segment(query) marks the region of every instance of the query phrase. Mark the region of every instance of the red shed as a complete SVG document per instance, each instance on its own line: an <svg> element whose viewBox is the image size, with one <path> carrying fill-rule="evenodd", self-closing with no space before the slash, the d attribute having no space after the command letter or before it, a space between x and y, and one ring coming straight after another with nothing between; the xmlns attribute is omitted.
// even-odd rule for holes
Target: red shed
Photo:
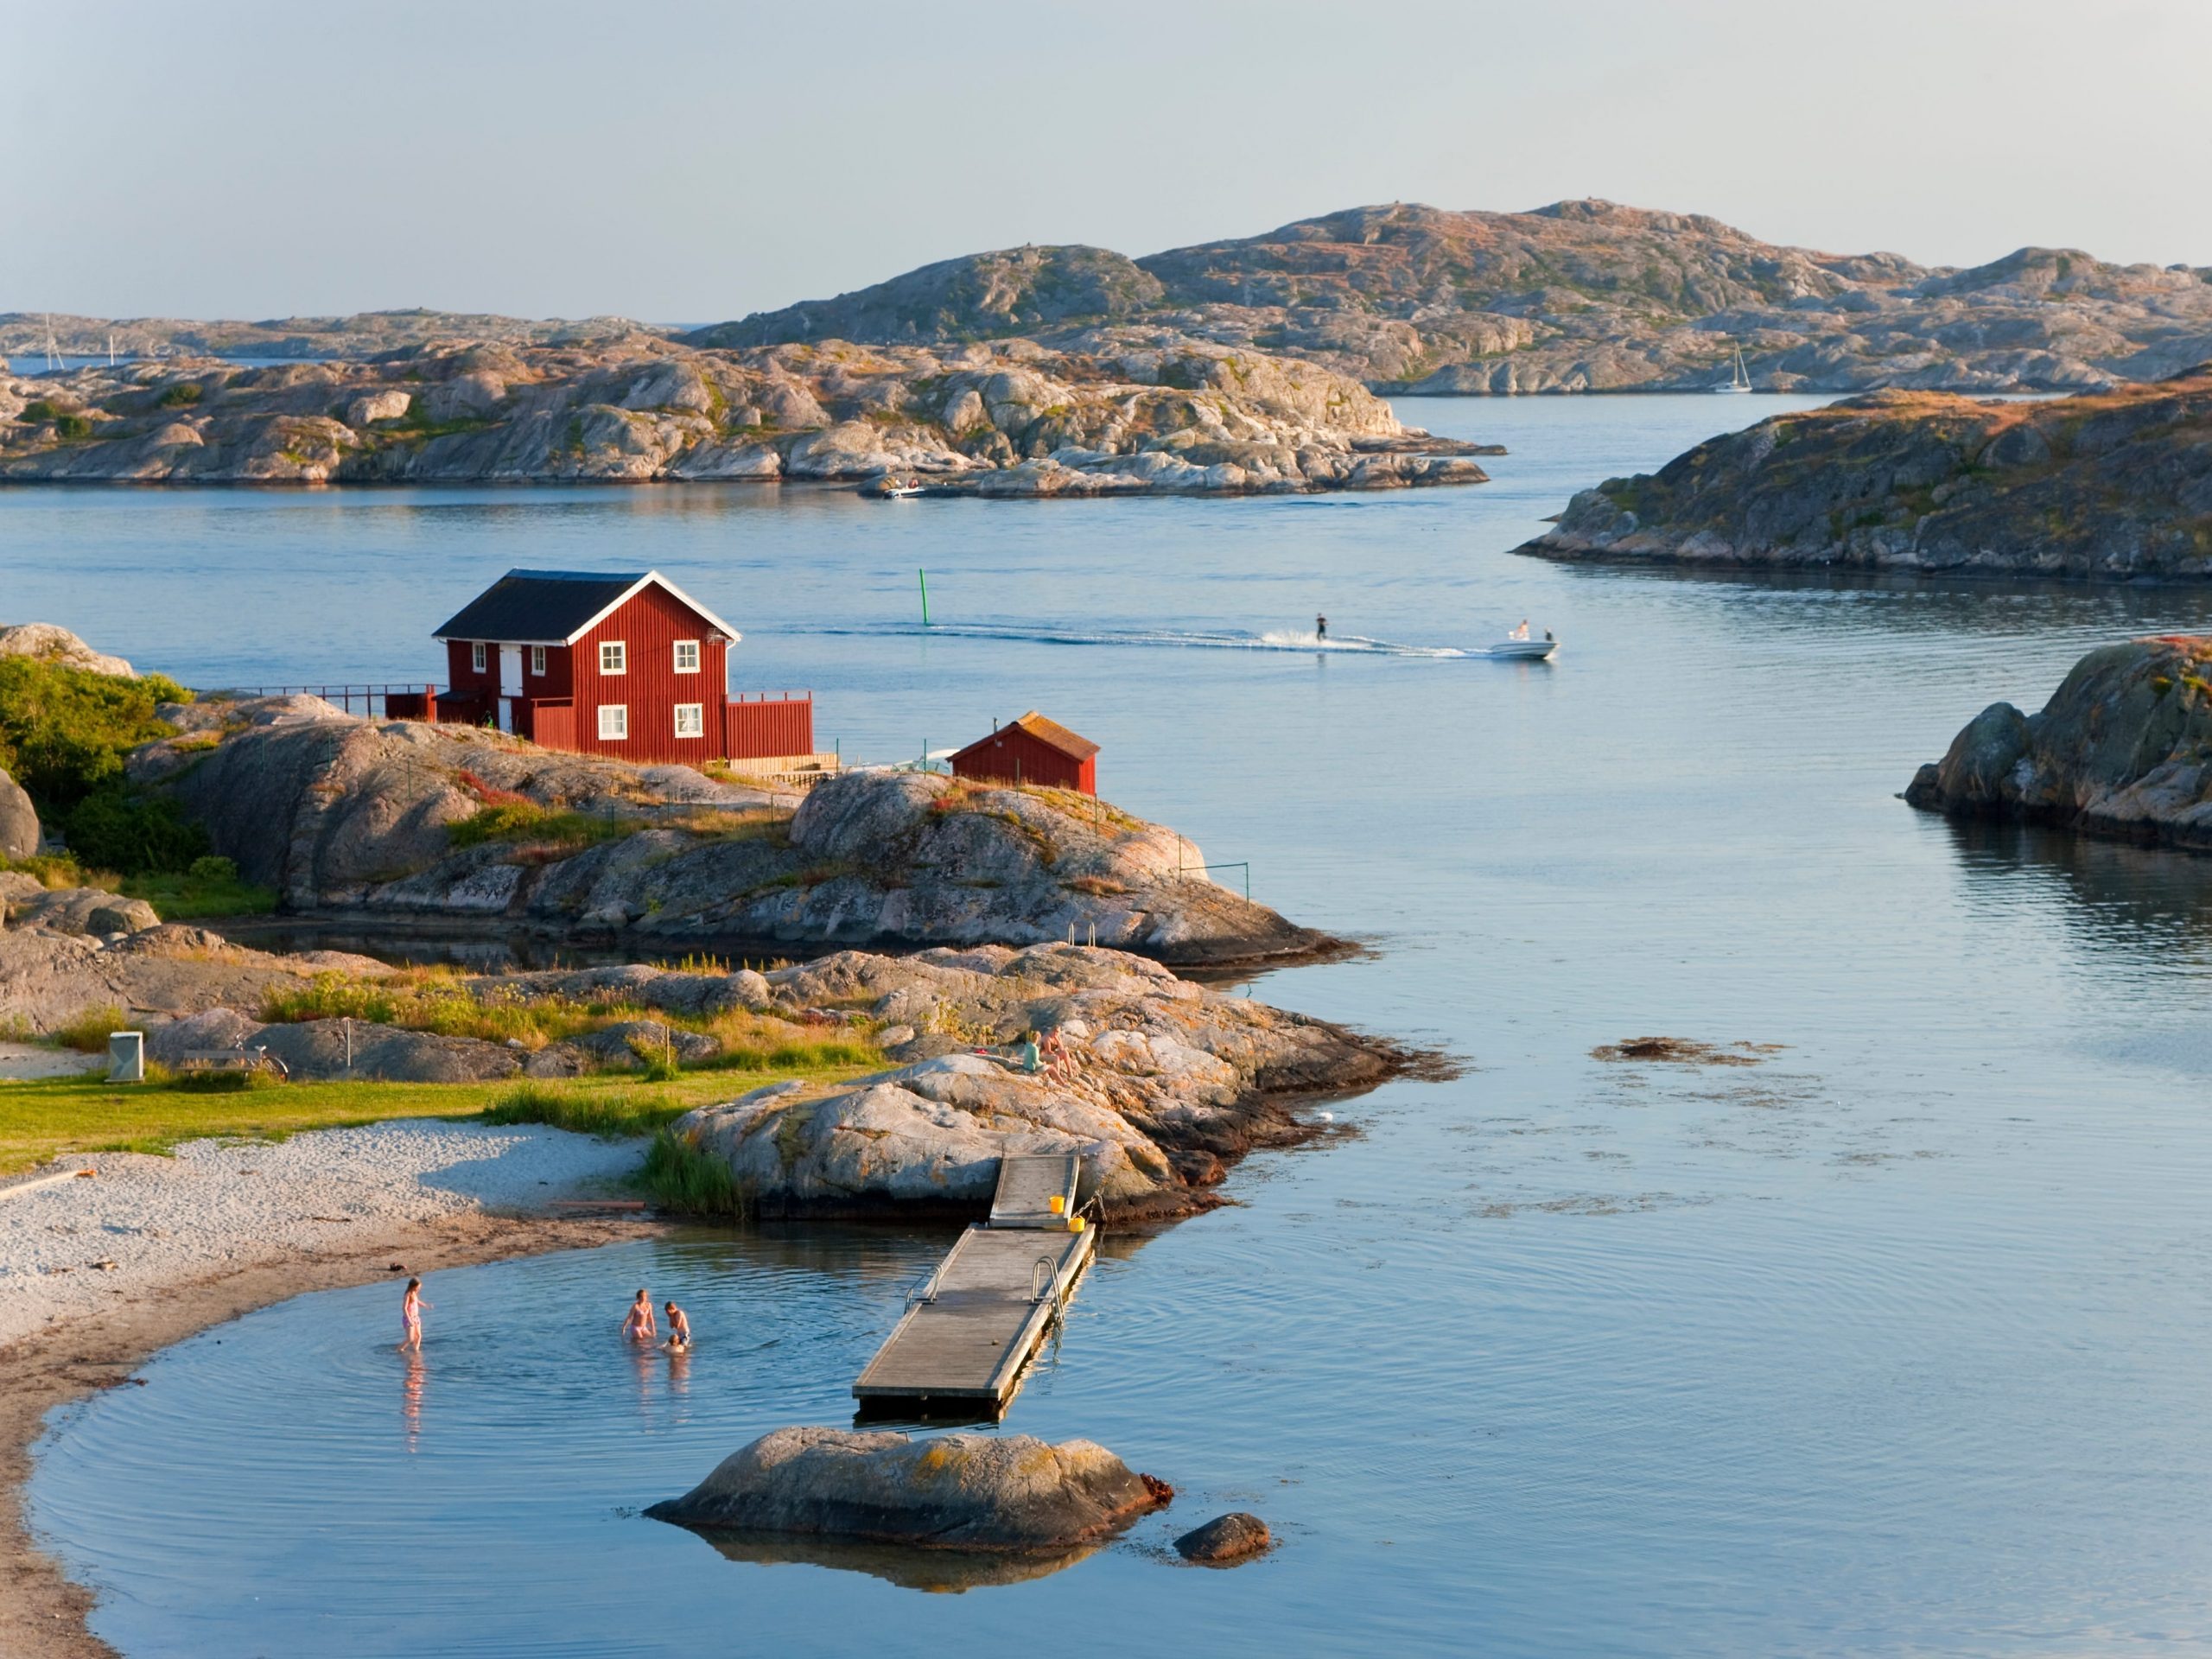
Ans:
<svg viewBox="0 0 2212 1659"><path fill-rule="evenodd" d="M492 724L550 747L649 762L799 757L812 752L810 697L730 699L728 690L728 651L741 636L658 573L610 574L511 570L435 632L448 649L451 690L438 697L440 719Z"/></svg>
<svg viewBox="0 0 2212 1659"><path fill-rule="evenodd" d="M968 779L1065 788L1096 796L1096 758L1101 747L1033 710L952 755L950 764L955 775Z"/></svg>

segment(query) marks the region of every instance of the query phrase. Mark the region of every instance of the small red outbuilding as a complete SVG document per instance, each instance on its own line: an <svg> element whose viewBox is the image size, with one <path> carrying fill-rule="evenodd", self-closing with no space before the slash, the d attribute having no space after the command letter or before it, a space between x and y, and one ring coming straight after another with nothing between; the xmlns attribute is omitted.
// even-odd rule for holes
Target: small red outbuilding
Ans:
<svg viewBox="0 0 2212 1659"><path fill-rule="evenodd" d="M1096 796L1096 758L1101 747L1033 710L953 754L950 764L956 777L1069 789Z"/></svg>

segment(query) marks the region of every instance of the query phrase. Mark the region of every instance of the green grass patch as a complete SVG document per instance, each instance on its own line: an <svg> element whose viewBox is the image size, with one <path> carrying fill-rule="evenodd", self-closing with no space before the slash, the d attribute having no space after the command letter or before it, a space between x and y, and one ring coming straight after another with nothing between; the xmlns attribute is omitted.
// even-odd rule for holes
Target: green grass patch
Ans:
<svg viewBox="0 0 2212 1659"><path fill-rule="evenodd" d="M750 1195L738 1185L727 1161L693 1147L664 1128L656 1133L639 1173L638 1183L662 1208L681 1214L728 1219L745 1219L751 1212Z"/></svg>
<svg viewBox="0 0 2212 1659"><path fill-rule="evenodd" d="M448 826L449 843L455 848L467 848L494 842L509 842L540 848L574 850L626 837L647 827L643 818L608 817L548 808L526 800L486 805L470 817Z"/></svg>
<svg viewBox="0 0 2212 1659"><path fill-rule="evenodd" d="M537 1123L608 1139L638 1138L657 1133L691 1108L664 1093L647 1095L626 1088L586 1094L571 1088L531 1083L518 1085L493 1102L483 1113L485 1121L497 1124Z"/></svg>
<svg viewBox="0 0 2212 1659"><path fill-rule="evenodd" d="M68 1153L130 1152L167 1154L181 1142L205 1137L276 1141L295 1133L410 1118L483 1119L491 1109L528 1090L539 1104L507 1103L499 1122L546 1122L589 1133L646 1133L696 1106L728 1100L779 1077L695 1069L647 1094L638 1088L633 1076L597 1076L518 1085L513 1080L455 1084L401 1084L354 1079L282 1084L237 1092L204 1093L150 1071L151 1081L137 1085L109 1084L101 1075L0 1082L0 1174L16 1173Z"/></svg>

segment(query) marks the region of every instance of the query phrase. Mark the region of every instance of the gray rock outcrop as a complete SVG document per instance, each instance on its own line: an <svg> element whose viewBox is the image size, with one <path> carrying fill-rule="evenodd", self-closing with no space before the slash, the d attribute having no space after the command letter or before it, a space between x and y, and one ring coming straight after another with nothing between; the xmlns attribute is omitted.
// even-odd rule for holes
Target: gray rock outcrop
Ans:
<svg viewBox="0 0 2212 1659"><path fill-rule="evenodd" d="M296 988L321 973L378 974L388 971L377 963L330 951L280 957L234 945L200 927L156 925L107 943L79 931L59 931L13 920L0 929L0 1014L20 1020L34 1033L52 1031L95 1010L114 1007L135 1022L151 1025L217 1009L257 1007L271 989ZM9 895L4 901L12 911L18 899Z"/></svg>
<svg viewBox="0 0 2212 1659"><path fill-rule="evenodd" d="M1999 818L2056 825L2096 835L2212 852L2212 637L2163 636L2101 647L2082 657L2041 710L2027 715L2006 702L1992 705L1962 728L1941 761L1921 766L1905 793L1912 806L1959 817Z"/></svg>
<svg viewBox="0 0 2212 1659"><path fill-rule="evenodd" d="M1074 1152L1083 1160L1078 1202L1097 1201L1109 1219L1172 1215L1205 1207L1230 1162L1254 1147L1295 1141L1311 1133L1287 1111L1281 1096L1372 1086L1412 1058L1335 1027L1183 982L1154 962L1121 953L1056 944L1018 952L1000 946L892 958L848 951L766 976L772 996L786 1008L850 1008L915 1033L893 1052L907 1063L891 1071L834 1086L776 1084L686 1115L672 1129L680 1141L726 1162L750 1208L759 1214L874 1213L893 1209L973 1216L986 1211L1004 1155ZM1025 1076L975 1049L1011 1043L1031 1028L1059 1034L1070 1058L1053 1075Z"/></svg>
<svg viewBox="0 0 2212 1659"><path fill-rule="evenodd" d="M2069 580L2212 579L2212 365L2168 380L2041 403L1975 401L1954 397L1885 392L1779 417L1699 444L1653 474L1612 480L1576 494L1554 529L1516 550L1557 560L1787 569L1851 569L1912 574L2018 575Z"/></svg>
<svg viewBox="0 0 2212 1659"><path fill-rule="evenodd" d="M131 664L122 658L97 652L68 629L48 623L29 623L0 626L0 656L29 656L94 672L124 677L136 677Z"/></svg>
<svg viewBox="0 0 2212 1659"><path fill-rule="evenodd" d="M28 858L37 852L41 836L41 824L29 797L5 770L0 768L0 858Z"/></svg>
<svg viewBox="0 0 2212 1659"><path fill-rule="evenodd" d="M484 926L657 948L760 949L842 944L1029 944L1077 936L1184 964L1308 957L1335 944L1205 877L1200 850L1172 831L1063 791L980 786L937 775L855 771L817 786L794 813L787 796L715 782L683 766L648 767L550 752L476 728L357 720L310 698L202 701L165 710L181 735L137 752L129 766L134 783L167 789L249 880L276 887L292 912ZM486 788L615 820L622 832L587 846L549 844L524 834L456 849L451 830L482 810Z"/></svg>
<svg viewBox="0 0 2212 1659"><path fill-rule="evenodd" d="M1269 1549L1274 1541L1262 1519L1248 1512L1232 1512L1217 1517L1174 1540L1173 1547L1185 1560L1202 1565L1229 1565L1251 1558Z"/></svg>
<svg viewBox="0 0 2212 1659"><path fill-rule="evenodd" d="M247 369L211 361L92 365L47 379L0 406L38 416L0 421L0 479L89 481L425 483L460 481L721 480L871 480L895 473L984 493L1294 492L1484 482L1474 446L1405 426L1365 388L1323 367L1168 330L1071 340L1052 350L1020 340L988 345L861 346L830 340L740 351L703 351L639 334L559 346L429 346L373 359Z"/></svg>
<svg viewBox="0 0 2212 1659"><path fill-rule="evenodd" d="M1100 1446L1080 1440L1051 1445L1031 1436L952 1433L915 1441L904 1433L801 1427L772 1431L728 1458L691 1492L648 1507L645 1515L686 1527L891 1542L934 1549L1032 1552L1057 1550L1108 1536L1168 1500L1167 1488L1135 1471Z"/></svg>

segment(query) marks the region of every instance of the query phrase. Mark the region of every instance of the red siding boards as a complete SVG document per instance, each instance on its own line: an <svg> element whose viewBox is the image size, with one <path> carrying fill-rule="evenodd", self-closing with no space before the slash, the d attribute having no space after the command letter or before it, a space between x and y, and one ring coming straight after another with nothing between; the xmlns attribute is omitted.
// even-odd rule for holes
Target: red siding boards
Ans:
<svg viewBox="0 0 2212 1659"><path fill-rule="evenodd" d="M1096 755L1078 760L1011 723L952 756L951 766L956 776L979 780L1016 783L1070 789L1096 794Z"/></svg>
<svg viewBox="0 0 2212 1659"><path fill-rule="evenodd" d="M764 696L731 699L727 709L727 755L733 760L801 756L814 753L810 697L770 697Z"/></svg>
<svg viewBox="0 0 2212 1659"><path fill-rule="evenodd" d="M574 645L572 674L576 709L575 747L579 751L640 761L696 763L724 754L721 713L727 689L727 643L710 640L713 626L657 585L649 585L579 639ZM676 735L675 707L679 703L702 704L702 735L680 738ZM600 710L608 705L622 705L627 711L627 737L601 740ZM679 639L698 642L699 671L678 675L675 669L675 645ZM601 671L602 646L615 642L623 644L624 671L617 675Z"/></svg>

